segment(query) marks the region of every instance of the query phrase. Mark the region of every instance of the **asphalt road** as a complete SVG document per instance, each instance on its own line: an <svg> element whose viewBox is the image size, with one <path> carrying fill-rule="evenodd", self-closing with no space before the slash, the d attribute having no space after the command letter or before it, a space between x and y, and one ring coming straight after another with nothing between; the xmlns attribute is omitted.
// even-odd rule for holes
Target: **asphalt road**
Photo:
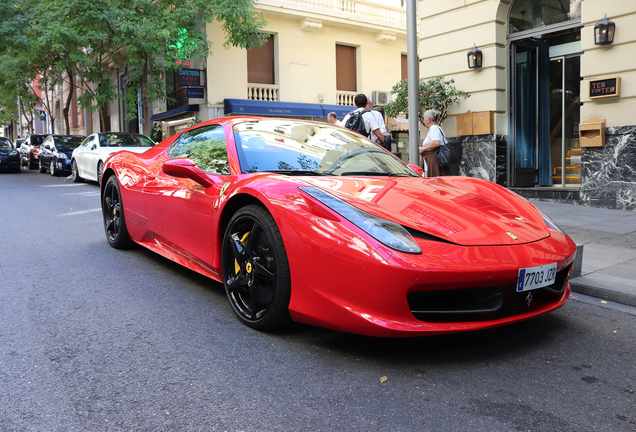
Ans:
<svg viewBox="0 0 636 432"><path fill-rule="evenodd" d="M578 295L555 313L512 326L474 333L423 338L388 340L358 336L296 324L279 333L260 333L241 325L233 316L222 286L142 248L121 252L109 247L103 233L97 183L79 184L24 169L21 174L0 174L0 402L0 431L468 431L635 431L636 423L636 310Z"/></svg>

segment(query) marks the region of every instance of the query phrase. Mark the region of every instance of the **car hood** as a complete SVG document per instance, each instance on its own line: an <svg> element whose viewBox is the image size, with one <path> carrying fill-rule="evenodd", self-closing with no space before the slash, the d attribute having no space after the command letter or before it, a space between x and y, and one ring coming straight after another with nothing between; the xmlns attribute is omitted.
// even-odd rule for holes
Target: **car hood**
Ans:
<svg viewBox="0 0 636 432"><path fill-rule="evenodd" d="M516 245L542 240L550 235L542 216L534 206L519 196L492 182L468 177L409 178L391 177L384 178L334 177L327 179L316 177L307 177L305 182L329 192L360 209L416 230L453 243L468 246L499 245Z"/></svg>
<svg viewBox="0 0 636 432"><path fill-rule="evenodd" d="M58 147L57 150L58 153L62 153L70 157L72 155L74 148L67 147L61 146L63 147Z"/></svg>
<svg viewBox="0 0 636 432"><path fill-rule="evenodd" d="M12 148L13 149L0 149L0 155L6 156L9 155L18 155L17 150Z"/></svg>

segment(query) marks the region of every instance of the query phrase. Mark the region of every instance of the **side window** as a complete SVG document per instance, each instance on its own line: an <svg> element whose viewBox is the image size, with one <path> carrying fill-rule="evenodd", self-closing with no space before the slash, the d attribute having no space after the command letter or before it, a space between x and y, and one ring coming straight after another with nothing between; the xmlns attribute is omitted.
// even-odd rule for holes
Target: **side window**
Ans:
<svg viewBox="0 0 636 432"><path fill-rule="evenodd" d="M210 125L201 127L184 133L173 145L169 152L170 158L189 158L202 170L206 172L226 175L230 174L224 130L222 126L218 125Z"/></svg>

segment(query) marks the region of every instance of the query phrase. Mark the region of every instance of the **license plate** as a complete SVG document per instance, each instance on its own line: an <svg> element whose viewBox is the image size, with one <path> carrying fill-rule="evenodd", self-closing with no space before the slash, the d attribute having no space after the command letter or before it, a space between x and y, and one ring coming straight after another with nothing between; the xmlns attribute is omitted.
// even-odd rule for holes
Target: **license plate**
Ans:
<svg viewBox="0 0 636 432"><path fill-rule="evenodd" d="M556 272L556 262L554 263L542 266L520 269L518 275L517 291L520 292L541 288L552 284L555 282Z"/></svg>

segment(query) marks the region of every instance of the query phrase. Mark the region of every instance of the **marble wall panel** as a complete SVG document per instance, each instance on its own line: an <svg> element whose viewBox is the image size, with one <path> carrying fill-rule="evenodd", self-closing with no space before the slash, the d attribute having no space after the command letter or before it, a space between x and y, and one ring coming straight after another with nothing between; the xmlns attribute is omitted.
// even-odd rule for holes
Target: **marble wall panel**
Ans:
<svg viewBox="0 0 636 432"><path fill-rule="evenodd" d="M606 127L606 142L604 147L593 147L583 148L581 158L581 165L582 173L580 198L583 203L591 206L627 210L636 210L636 126Z"/></svg>
<svg viewBox="0 0 636 432"><path fill-rule="evenodd" d="M478 136L462 136L449 139L449 141L460 144L462 156L459 168L459 175L479 178L495 182L497 177L496 170L496 162L497 158L496 145L496 135L480 135Z"/></svg>

